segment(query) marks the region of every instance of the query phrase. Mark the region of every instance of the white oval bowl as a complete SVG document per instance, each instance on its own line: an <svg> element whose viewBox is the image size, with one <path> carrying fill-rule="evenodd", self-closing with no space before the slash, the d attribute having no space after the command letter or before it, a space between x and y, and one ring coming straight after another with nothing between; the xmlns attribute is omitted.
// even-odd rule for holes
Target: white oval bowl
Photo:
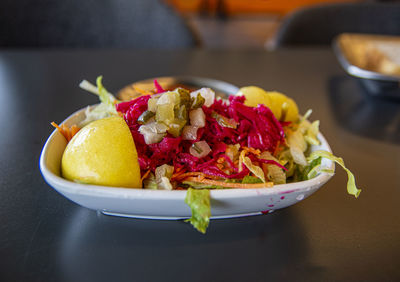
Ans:
<svg viewBox="0 0 400 282"><path fill-rule="evenodd" d="M58 131L54 130L43 147L40 158L40 170L47 183L60 193L72 201L84 207L103 212L104 214L139 218L160 219L179 219L191 217L191 210L184 201L187 192L183 190L168 191L164 190L151 190L102 186L76 183L65 179L60 176L61 158L67 143L65 139ZM292 205L306 198L316 191L331 178L333 174L321 173L316 177L310 180L286 184L276 185L271 188L210 190L212 218L224 218L244 216L266 213ZM68 126L79 123L85 116L85 109L81 109L70 116L63 122ZM325 150L331 152L329 145L321 133L317 136L322 144L318 146L312 146L310 150ZM322 163L324 167L334 170L334 162L323 158Z"/></svg>

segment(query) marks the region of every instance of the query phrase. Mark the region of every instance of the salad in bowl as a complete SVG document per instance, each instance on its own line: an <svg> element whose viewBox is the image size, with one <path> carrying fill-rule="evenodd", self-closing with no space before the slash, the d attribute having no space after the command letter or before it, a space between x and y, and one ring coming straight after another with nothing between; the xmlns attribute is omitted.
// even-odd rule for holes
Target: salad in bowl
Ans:
<svg viewBox="0 0 400 282"><path fill-rule="evenodd" d="M143 91L142 95L129 101L119 101L103 87L101 75L94 85L84 80L80 87L99 96L101 104L85 108L83 118L76 124L70 125L52 123L65 138L67 143L62 155L59 174L65 179L76 183L133 189L175 191L185 192L184 202L191 208L191 217L187 219L199 232L205 233L211 216L211 200L210 191L247 190L257 192L270 189L278 189L289 183L299 183L314 179L322 174L330 175L334 173L333 166L324 166L324 160L337 163L346 170L348 177L347 189L349 194L358 197L361 191L356 186L353 174L346 168L342 159L333 155L329 149L315 149L325 141L319 131L319 121L309 121L311 109L301 116L294 100L281 93L269 92L254 86L243 87L227 99L216 97L215 92L209 88L189 90L182 87L166 90L155 80L153 91Z"/></svg>

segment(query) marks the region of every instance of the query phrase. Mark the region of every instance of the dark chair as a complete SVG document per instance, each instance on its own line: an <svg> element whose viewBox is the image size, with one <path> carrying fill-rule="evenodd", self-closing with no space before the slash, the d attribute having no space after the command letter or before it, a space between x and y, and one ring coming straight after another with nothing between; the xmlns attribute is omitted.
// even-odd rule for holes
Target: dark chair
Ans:
<svg viewBox="0 0 400 282"><path fill-rule="evenodd" d="M339 34L344 32L395 35L400 35L400 3L343 3L341 4L330 4L313 6L299 10L286 18L277 33L275 41L275 48L283 47L307 45L330 45L334 37Z"/></svg>
<svg viewBox="0 0 400 282"><path fill-rule="evenodd" d="M0 5L0 47L11 48L21 47L30 48L39 48L43 47L50 48L59 47L74 48L145 48L162 49L195 47L198 42L196 36L183 19L171 9L160 1L154 0L63 0L59 1L53 0L1 0Z"/></svg>

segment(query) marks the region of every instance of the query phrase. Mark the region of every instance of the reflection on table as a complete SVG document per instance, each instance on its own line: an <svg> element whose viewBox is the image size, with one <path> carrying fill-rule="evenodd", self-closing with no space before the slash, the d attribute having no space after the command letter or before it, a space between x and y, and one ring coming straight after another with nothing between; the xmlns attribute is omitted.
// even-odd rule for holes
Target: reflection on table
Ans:
<svg viewBox="0 0 400 282"><path fill-rule="evenodd" d="M370 138L383 141L400 144L400 101L379 98L371 96L363 86L354 78L347 76L335 76L329 80L329 92L330 104L332 108L332 113L340 125L353 133Z"/></svg>

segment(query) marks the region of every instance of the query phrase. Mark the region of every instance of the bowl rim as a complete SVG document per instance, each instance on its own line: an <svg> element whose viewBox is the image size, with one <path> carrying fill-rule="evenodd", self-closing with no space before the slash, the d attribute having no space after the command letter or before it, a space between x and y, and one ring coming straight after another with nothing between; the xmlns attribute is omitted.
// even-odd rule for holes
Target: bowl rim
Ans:
<svg viewBox="0 0 400 282"><path fill-rule="evenodd" d="M54 140L56 135L60 133L55 128L46 141L40 154L39 165L40 170L46 182L58 191L63 193L84 195L89 196L98 196L108 198L143 199L152 200L164 199L165 200L184 200L187 190L152 190L140 188L129 188L109 186L96 185L79 183L67 180L53 173L46 165L46 161L49 156L48 148ZM333 175L333 173L322 172L312 179L298 182L274 185L273 187L267 188L235 189L210 189L210 194L213 199L228 199L252 197L259 195L268 196L268 195L287 194L294 192L309 191L311 188L327 182ZM326 151L332 152L330 146L322 133L318 133L318 138L322 143L318 146L323 146ZM88 108L86 107L76 111L65 119L61 124L67 122L73 117L81 114ZM333 161L327 160L327 168L335 170L335 165Z"/></svg>

